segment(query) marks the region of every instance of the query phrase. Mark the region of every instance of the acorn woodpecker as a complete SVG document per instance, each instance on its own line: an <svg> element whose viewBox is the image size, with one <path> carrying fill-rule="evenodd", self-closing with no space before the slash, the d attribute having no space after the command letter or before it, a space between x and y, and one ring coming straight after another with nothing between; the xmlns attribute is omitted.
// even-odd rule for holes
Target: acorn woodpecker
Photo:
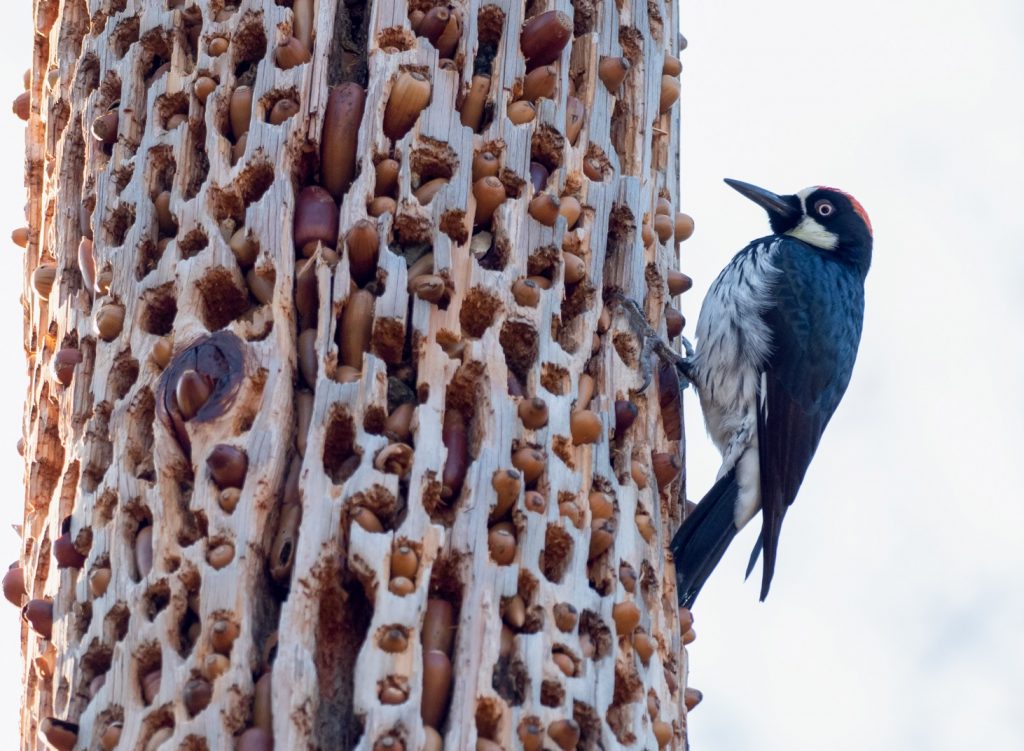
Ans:
<svg viewBox="0 0 1024 751"><path fill-rule="evenodd" d="M727 184L768 211L773 234L753 241L735 256L710 288L699 315L694 356L677 361L678 368L697 389L709 434L724 458L717 481L682 524L671 544L676 566L679 604L690 607L737 532L761 509L763 526L747 567L748 577L763 549L763 570L760 599L765 600L772 580L781 526L786 511L793 502L825 428L850 382L861 334L864 304L864 282L870 265L873 239L870 221L862 206L851 195L822 185L782 196L740 181L726 180Z"/></svg>

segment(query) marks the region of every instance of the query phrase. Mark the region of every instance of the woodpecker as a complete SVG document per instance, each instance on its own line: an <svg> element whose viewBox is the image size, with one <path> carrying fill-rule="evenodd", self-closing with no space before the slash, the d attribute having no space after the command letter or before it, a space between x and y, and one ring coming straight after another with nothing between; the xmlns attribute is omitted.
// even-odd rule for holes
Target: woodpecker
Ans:
<svg viewBox="0 0 1024 751"><path fill-rule="evenodd" d="M701 308L693 356L677 360L678 369L697 389L709 435L723 456L717 481L682 524L671 544L676 566L679 603L689 608L737 532L761 510L762 528L747 568L748 577L763 550L763 569L760 600L766 599L773 576L782 521L798 491L824 431L850 381L862 330L865 279L871 262L873 235L869 217L859 202L843 191L818 185L791 195L779 195L747 183L726 179L727 184L768 211L772 235L755 240L736 255L715 280Z"/></svg>

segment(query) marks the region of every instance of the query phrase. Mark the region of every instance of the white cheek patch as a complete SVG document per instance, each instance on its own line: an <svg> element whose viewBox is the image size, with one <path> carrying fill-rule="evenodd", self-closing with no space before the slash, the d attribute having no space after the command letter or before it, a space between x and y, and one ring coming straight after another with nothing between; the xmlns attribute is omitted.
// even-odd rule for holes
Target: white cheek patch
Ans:
<svg viewBox="0 0 1024 751"><path fill-rule="evenodd" d="M839 240L838 235L829 231L812 217L805 215L799 224L794 228L785 233L815 247L827 250L835 250Z"/></svg>

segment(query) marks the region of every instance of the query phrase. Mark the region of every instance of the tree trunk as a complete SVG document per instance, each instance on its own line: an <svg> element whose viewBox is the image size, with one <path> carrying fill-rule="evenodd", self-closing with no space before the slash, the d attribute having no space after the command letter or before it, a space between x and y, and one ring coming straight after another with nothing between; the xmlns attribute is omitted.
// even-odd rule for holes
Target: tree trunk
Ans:
<svg viewBox="0 0 1024 751"><path fill-rule="evenodd" d="M634 299L663 337L676 336L682 320L669 299L688 285L675 268L678 244L691 230L678 206L678 10L657 0L463 3L276 0L37 0L37 32L27 108L26 345L31 376L23 445L28 471L22 558L5 580L5 595L25 606L23 747L154 749L396 749L685 748L685 662L668 541L679 522L683 495L681 405L674 373L661 368L652 389L640 392L646 350L612 293Z"/></svg>

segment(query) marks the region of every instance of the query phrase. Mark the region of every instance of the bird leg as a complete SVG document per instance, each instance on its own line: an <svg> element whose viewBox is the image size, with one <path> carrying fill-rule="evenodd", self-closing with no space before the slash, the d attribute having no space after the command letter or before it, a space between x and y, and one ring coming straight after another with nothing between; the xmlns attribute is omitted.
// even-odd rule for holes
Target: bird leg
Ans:
<svg viewBox="0 0 1024 751"><path fill-rule="evenodd" d="M609 299L622 311L630 328L641 341L640 365L642 377L642 383L639 388L630 390L634 393L641 393L649 387L653 377L653 357L657 357L667 364L675 367L684 380L680 390L685 389L689 382L693 382L694 352L691 344L685 337L681 337L687 357L682 357L674 350L654 331L640 307L635 301L616 291L611 294Z"/></svg>

